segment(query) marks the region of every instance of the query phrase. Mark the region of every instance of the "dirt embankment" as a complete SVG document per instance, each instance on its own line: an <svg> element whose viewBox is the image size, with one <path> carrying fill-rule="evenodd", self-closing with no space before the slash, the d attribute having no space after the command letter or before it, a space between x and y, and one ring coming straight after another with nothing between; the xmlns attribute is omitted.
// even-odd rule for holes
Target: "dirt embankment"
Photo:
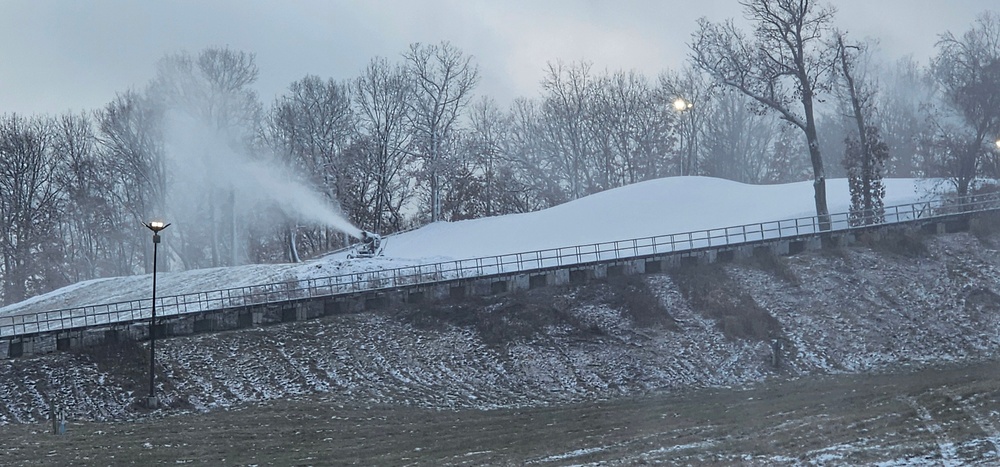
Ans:
<svg viewBox="0 0 1000 467"><path fill-rule="evenodd" d="M926 237L915 233L897 234L858 246L805 253L791 257L766 257L738 263L696 267L575 287L543 289L497 297L340 316L284 325L159 341L157 348L157 391L166 407L159 412L209 411L248 402L320 394L332 404L372 404L440 408L487 408L536 406L559 402L603 400L667 389L744 385L770 379L811 374L887 372L898 366L989 359L1000 349L1000 242L991 233L975 232ZM71 420L117 420L150 415L137 403L148 391L148 363L145 343L125 343L115 346L0 362L0 425L45 420L51 404L62 408ZM774 340L782 343L780 366L774 367Z"/></svg>

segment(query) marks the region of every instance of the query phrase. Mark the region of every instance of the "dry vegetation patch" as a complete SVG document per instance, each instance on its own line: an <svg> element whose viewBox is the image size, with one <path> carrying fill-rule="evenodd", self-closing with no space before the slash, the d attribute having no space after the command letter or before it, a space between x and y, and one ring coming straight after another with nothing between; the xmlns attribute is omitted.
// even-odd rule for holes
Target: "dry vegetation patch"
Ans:
<svg viewBox="0 0 1000 467"><path fill-rule="evenodd" d="M617 309L637 326L642 327L661 327L672 330L679 330L676 320L669 312L660 299L651 289L644 278L636 275L611 278L607 281L610 293L606 300L607 304Z"/></svg>
<svg viewBox="0 0 1000 467"><path fill-rule="evenodd" d="M543 335L547 328L558 327L570 329L572 334L583 336L603 334L598 327L585 322L571 313L572 302L564 296L564 290L556 288L516 292L503 297L479 297L447 302L412 305L399 310L396 316L403 321L419 329L444 331L452 327L472 329L485 344L501 348L513 343L529 342Z"/></svg>
<svg viewBox="0 0 1000 467"><path fill-rule="evenodd" d="M741 288L726 272L723 266L719 264L680 267L670 273L672 279L693 308L704 315L717 321L720 330L729 338L762 341L770 339L780 333L780 323L765 309L759 306L751 295Z"/></svg>
<svg viewBox="0 0 1000 467"><path fill-rule="evenodd" d="M880 235L860 234L859 243L878 253L883 253L905 258L923 258L929 256L929 251L926 245L926 235L915 229L905 229L895 228L884 231Z"/></svg>

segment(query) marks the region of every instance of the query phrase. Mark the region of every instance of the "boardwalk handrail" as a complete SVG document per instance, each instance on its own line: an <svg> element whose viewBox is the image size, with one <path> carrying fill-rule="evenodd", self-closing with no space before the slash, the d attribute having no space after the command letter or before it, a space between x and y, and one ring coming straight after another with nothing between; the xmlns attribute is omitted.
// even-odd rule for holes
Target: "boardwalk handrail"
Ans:
<svg viewBox="0 0 1000 467"><path fill-rule="evenodd" d="M333 296L357 292L426 284L457 279L532 271L561 266L640 257L820 234L818 217L811 216L696 231L556 248L330 276L246 286L166 296L156 298L158 316L162 318L183 314L228 308ZM151 312L150 299L141 299L39 312L0 316L0 339L44 332L82 328L147 319ZM942 199L885 207L881 225L921 221L961 214L1000 210L1000 192L971 198L962 203ZM859 225L849 212L830 215L831 231L845 231L873 226Z"/></svg>

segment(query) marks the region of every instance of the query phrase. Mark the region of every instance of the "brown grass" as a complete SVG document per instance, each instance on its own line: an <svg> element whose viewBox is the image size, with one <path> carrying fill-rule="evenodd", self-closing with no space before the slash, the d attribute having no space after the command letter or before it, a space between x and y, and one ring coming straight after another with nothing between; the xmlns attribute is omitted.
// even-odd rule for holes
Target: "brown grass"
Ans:
<svg viewBox="0 0 1000 467"><path fill-rule="evenodd" d="M711 264L683 267L672 271L670 275L692 307L717 322L720 329L728 338L761 341L769 339L780 333L780 323L764 309L759 306L750 295L743 290L730 278L721 265Z"/></svg>
<svg viewBox="0 0 1000 467"><path fill-rule="evenodd" d="M611 291L607 303L620 311L622 315L628 317L636 325L642 327L661 327L672 330L679 329L675 319L670 314L660 299L650 288L648 284L642 276L635 275L612 277L607 281Z"/></svg>
<svg viewBox="0 0 1000 467"><path fill-rule="evenodd" d="M1000 230L1000 212L991 212L980 214L970 221L970 233L982 243L988 247L993 248L995 244L993 239Z"/></svg>
<svg viewBox="0 0 1000 467"><path fill-rule="evenodd" d="M99 345L82 348L75 352L84 359L93 362L101 372L106 373L115 380L124 390L134 392L138 394L148 394L149 370L149 351L148 344L128 339L123 339L116 342L107 342Z"/></svg>
<svg viewBox="0 0 1000 467"><path fill-rule="evenodd" d="M901 229L893 228L887 230L880 235L861 235L858 242L877 252L905 258L920 258L927 257L929 254L926 244L926 236L915 229Z"/></svg>
<svg viewBox="0 0 1000 467"><path fill-rule="evenodd" d="M554 326L568 327L572 333L583 336L604 334L602 330L584 322L570 312L571 302L560 295L558 288L549 288L514 293L498 298L469 298L439 303L432 303L409 306L398 311L396 317L419 329L430 330L444 330L451 326L474 329L486 345L503 347L510 343L530 341L542 335L546 328Z"/></svg>
<svg viewBox="0 0 1000 467"><path fill-rule="evenodd" d="M741 261L741 263L769 274L794 286L801 284L799 278L789 266L787 259L770 253L763 253L761 254L755 254L746 259Z"/></svg>

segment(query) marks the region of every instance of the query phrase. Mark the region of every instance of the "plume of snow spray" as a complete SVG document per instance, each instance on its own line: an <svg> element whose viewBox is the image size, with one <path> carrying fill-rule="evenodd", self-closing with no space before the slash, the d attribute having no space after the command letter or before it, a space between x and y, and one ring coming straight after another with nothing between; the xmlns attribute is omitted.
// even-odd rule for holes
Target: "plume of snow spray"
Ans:
<svg viewBox="0 0 1000 467"><path fill-rule="evenodd" d="M330 207L329 202L315 192L296 182L291 176L280 169L257 161L248 162L238 171L244 173L234 185L238 191L256 193L263 196L264 200L275 205L288 215L299 220L329 227L357 238L361 238L361 229L354 226Z"/></svg>
<svg viewBox="0 0 1000 467"><path fill-rule="evenodd" d="M174 178L171 205L177 216L198 219L199 213L182 211L195 209L201 201L219 192L229 193L239 208L234 208L236 215L246 215L271 207L276 207L295 220L329 227L359 239L362 231L350 223L331 206L331 202L309 188L287 168L261 157L254 158L247 154L234 150L223 133L210 130L187 115L175 112L168 115L165 131L166 155Z"/></svg>

